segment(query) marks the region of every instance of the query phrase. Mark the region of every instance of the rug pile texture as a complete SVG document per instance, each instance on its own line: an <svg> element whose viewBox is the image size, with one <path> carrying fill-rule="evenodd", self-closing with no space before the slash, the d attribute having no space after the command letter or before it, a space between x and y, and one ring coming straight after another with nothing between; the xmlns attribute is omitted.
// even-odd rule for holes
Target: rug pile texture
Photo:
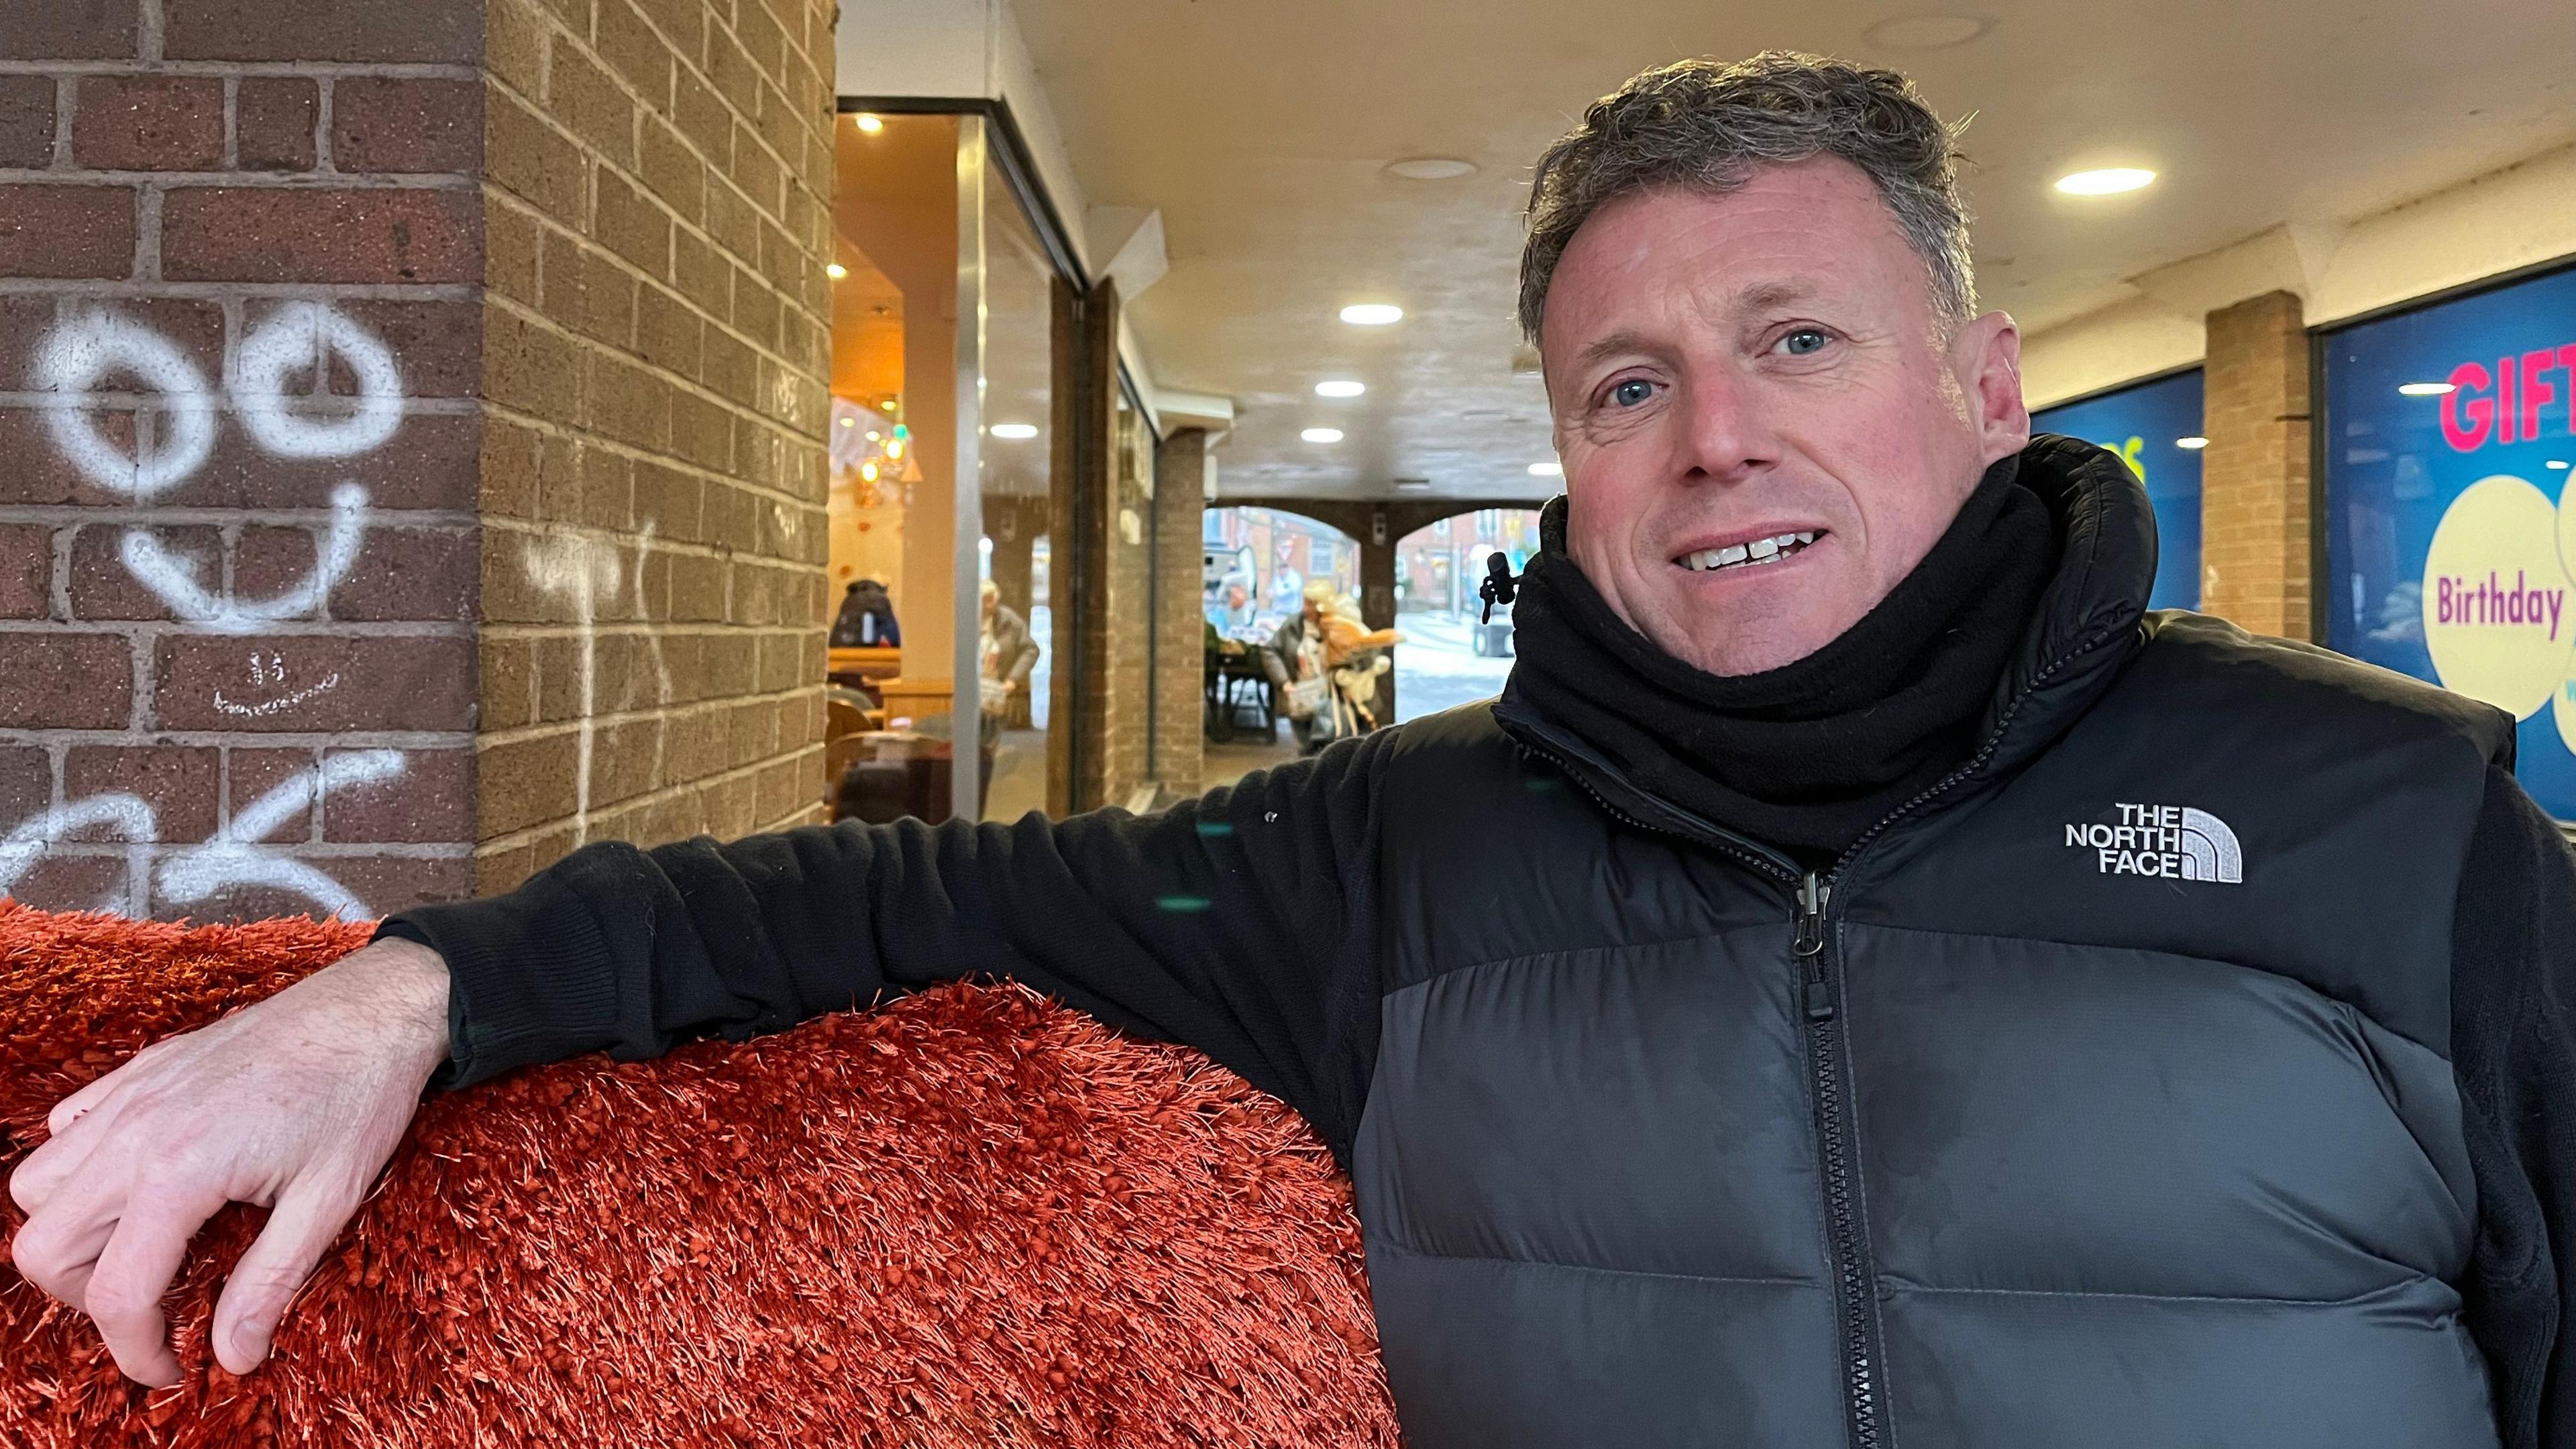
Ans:
<svg viewBox="0 0 2576 1449"><path fill-rule="evenodd" d="M216 1289L264 1215L236 1205L202 1235L170 1299L185 1381L153 1392L122 1379L89 1324L37 1292L0 1259L0 1445L50 1448L308 1443L411 1449L472 1445L1393 1446L1396 1436L1368 1313L1357 1227L1329 1157L1287 1109L1189 1052L1127 1040L1016 987L949 987L746 1044L698 1043L651 1064L587 1058L436 1098L280 1329L270 1365L238 1379L215 1367L205 1341ZM0 905L0 1175L42 1141L47 1108L149 1042L270 994L366 940L365 926L297 919L196 928ZM0 1195L0 1233L14 1233L21 1215Z"/></svg>

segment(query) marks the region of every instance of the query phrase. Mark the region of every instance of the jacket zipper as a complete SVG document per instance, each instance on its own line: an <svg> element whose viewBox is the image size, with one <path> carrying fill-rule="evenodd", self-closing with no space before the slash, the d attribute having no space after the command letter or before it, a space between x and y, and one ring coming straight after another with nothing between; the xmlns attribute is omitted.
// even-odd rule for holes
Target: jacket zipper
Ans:
<svg viewBox="0 0 2576 1449"><path fill-rule="evenodd" d="M1792 951L1800 969L1803 1011L1806 1019L1813 1106L1840 1317L1843 1381L1848 1430L1853 1449L1879 1449L1885 1439L1878 1406L1879 1324L1876 1303L1876 1278L1854 1182L1844 1054L1848 1042L1838 1028L1839 1007L1830 944L1832 889L1862 851L1897 822L1980 770L1993 756L2022 705L2057 672L2110 637L2108 630L2049 662L2010 700L1975 755L1872 825L1822 874L1807 872L1799 889Z"/></svg>
<svg viewBox="0 0 2576 1449"><path fill-rule="evenodd" d="M1828 946L1832 923L1829 916L1834 886L1862 852L1893 825L1981 769L1994 755L2023 704L2064 667L2114 636L2105 629L2043 666L2009 701L1974 756L1874 823L1823 873L1797 871L1749 842L1738 846L1729 832L1693 819L1704 837L1674 826L1648 823L1607 800L1559 750L1522 742L1578 784L1607 814L1633 827L1712 846L1795 888L1792 955L1799 972L1801 1009L1806 1022L1811 1091L1838 1307L1847 1426L1852 1449L1879 1449L1885 1440L1878 1407L1876 1281L1854 1182L1838 999Z"/></svg>
<svg viewBox="0 0 2576 1449"><path fill-rule="evenodd" d="M1814 1124L1822 1175L1842 1353L1842 1380L1850 1441L1854 1449L1875 1449L1883 1442L1877 1401L1875 1277L1853 1179L1843 1056L1826 918L1833 888L1826 879L1810 871L1800 885L1792 952L1801 974Z"/></svg>

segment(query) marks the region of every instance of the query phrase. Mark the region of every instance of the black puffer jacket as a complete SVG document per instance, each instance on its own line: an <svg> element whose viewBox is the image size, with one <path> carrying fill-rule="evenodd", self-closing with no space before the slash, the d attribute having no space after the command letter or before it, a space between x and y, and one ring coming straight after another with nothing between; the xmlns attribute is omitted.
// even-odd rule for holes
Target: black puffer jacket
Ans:
<svg viewBox="0 0 2576 1449"><path fill-rule="evenodd" d="M1638 792L1552 723L1502 700L1386 731L1153 818L819 829L733 843L590 847L504 899L411 912L386 928L436 946L454 968L455 1081L592 1048L649 1055L690 1034L762 1032L899 987L986 973L1015 975L1125 1027L1197 1045L1301 1109L1355 1172L1391 1381L1416 1443L2044 1444L2569 1444L2563 1381L2571 1162L2566 976L2576 945L2576 867L2508 775L2509 723L2490 710L2343 660L2187 615L2142 615L2153 550L2143 496L2109 455L2060 443L2035 446L2022 477L2053 503L2064 559L1971 761L1812 880L1770 848Z"/></svg>

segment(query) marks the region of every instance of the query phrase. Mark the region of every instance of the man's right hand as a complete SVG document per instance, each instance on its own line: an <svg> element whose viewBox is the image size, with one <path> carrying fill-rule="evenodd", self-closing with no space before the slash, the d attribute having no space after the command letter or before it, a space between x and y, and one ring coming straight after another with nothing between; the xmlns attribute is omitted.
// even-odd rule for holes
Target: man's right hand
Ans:
<svg viewBox="0 0 2576 1449"><path fill-rule="evenodd" d="M16 1267L30 1282L93 1319L120 1368L134 1380L159 1387L180 1378L160 1304L197 1230L228 1201L272 1207L266 1226L226 1280L211 1329L215 1357L229 1372L246 1373L265 1358L278 1322L402 1139L429 1077L448 1055L448 972L438 954L416 943L388 938L369 945L299 983L199 1030L159 1041L51 1109L50 1138L12 1173L9 1191L29 1216L11 1244Z"/></svg>

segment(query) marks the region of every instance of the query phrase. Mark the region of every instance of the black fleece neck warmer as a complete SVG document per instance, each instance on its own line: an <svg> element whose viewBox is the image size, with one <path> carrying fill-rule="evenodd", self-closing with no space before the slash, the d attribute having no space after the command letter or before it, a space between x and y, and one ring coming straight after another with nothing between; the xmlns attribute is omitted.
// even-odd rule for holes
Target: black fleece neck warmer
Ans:
<svg viewBox="0 0 2576 1449"><path fill-rule="evenodd" d="M1668 655L1620 619L1562 548L1563 498L1550 505L1542 550L1528 563L1515 609L1515 693L1556 726L1572 732L1640 787L1704 818L1816 864L1831 860L1882 818L1967 758L2006 664L2023 638L2042 592L2056 569L2058 545L2048 507L2017 479L2018 456L1995 463L1923 561L1863 619L1818 651L1778 669L1737 678L1710 675Z"/></svg>

